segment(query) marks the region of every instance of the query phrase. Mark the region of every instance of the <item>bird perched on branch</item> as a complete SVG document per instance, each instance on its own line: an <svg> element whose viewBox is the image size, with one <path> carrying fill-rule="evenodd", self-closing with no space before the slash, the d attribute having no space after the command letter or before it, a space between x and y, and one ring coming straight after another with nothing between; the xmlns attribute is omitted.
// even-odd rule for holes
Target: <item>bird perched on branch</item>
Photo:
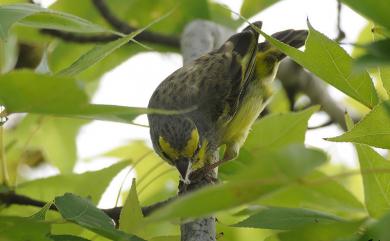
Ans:
<svg viewBox="0 0 390 241"><path fill-rule="evenodd" d="M208 165L213 154L221 145L226 145L223 161L231 160L236 157L248 134L252 125L259 115L264 106L266 87L274 78L279 62L286 56L266 41L258 44L259 35L250 25L242 31L232 36L219 48L202 56L190 63L177 70L165 79L157 88L150 99L148 107L162 109L177 110L196 109L180 114L174 115L148 114L151 138L155 151L166 161L177 168L181 176L182 181L189 183L189 174ZM271 35L276 39L297 48L303 45L307 36L307 30L287 30ZM262 22L254 22L255 27L261 28Z"/></svg>

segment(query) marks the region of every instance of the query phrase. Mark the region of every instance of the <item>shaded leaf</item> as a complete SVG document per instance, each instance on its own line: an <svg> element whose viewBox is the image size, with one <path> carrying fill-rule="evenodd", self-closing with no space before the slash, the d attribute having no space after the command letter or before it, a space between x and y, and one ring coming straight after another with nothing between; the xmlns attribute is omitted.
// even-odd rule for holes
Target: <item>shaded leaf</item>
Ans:
<svg viewBox="0 0 390 241"><path fill-rule="evenodd" d="M8 5L0 5L0 38L6 38L9 28L17 22L26 25L34 27L43 28L54 29L77 32L96 33L107 32L107 29L99 26L77 16L61 12L50 10L39 6L35 4L12 4Z"/></svg>
<svg viewBox="0 0 390 241"><path fill-rule="evenodd" d="M301 153L302 157L297 161L293 161L295 155L289 155L293 151L292 148L288 149L283 149L277 152L269 153L266 159L274 163L268 166L265 171L263 166L255 162L243 169L233 177L234 181L203 188L177 199L151 214L146 220L152 221L171 220L179 217L183 218L203 216L214 212L235 207L255 200L259 198L263 195L275 190L288 183L293 182L297 178L307 174L310 168L314 168L317 165L323 163L326 159L325 155L321 152L297 146L293 150ZM305 155L310 152L314 155ZM310 159L304 158L310 156ZM257 171L258 175L254 175Z"/></svg>
<svg viewBox="0 0 390 241"><path fill-rule="evenodd" d="M119 230L121 230L127 233L135 234L141 237L145 237L145 232L143 232L143 229L139 229L138 224L142 222L144 217L141 209L137 194L136 186L136 182L134 178L132 184L130 191L123 207L120 214L119 225Z"/></svg>
<svg viewBox="0 0 390 241"><path fill-rule="evenodd" d="M92 203L87 200L69 193L66 193L65 195L55 198L55 204L58 210L62 214L63 218L71 222L73 222L94 232L110 239L115 240L139 241L144 240L139 238L138 237L129 235L116 229L114 224L110 217L109 217L102 211L95 207Z"/></svg>
<svg viewBox="0 0 390 241"><path fill-rule="evenodd" d="M390 222L390 213L388 213L376 222L370 225L358 241L377 240L381 240L385 241L386 240L390 240L389 224Z"/></svg>
<svg viewBox="0 0 390 241"><path fill-rule="evenodd" d="M75 194L90 197L91 201L96 204L100 199L101 196L111 181L116 175L119 172L129 164L128 162L120 162L111 166L101 170L92 172L86 172L82 174L65 174L31 181L20 184L16 189L16 193L25 195L40 200L48 201L52 200L54 196L61 195L66 192L71 192ZM99 185L95 185L97 180L99 180Z"/></svg>
<svg viewBox="0 0 390 241"><path fill-rule="evenodd" d="M375 106L378 102L377 94L371 79L366 71L360 72L355 72L353 69L353 59L348 55L346 51L335 42L331 40L324 35L317 31L308 23L309 31L309 35L306 44L306 48L304 52L280 42L259 30L262 35L275 46L294 60L322 79L354 99L371 108Z"/></svg>
<svg viewBox="0 0 390 241"><path fill-rule="evenodd" d="M367 67L386 66L390 65L390 39L384 39L376 41L375 41L365 46L366 54L360 57L356 60L356 64L360 66Z"/></svg>
<svg viewBox="0 0 390 241"><path fill-rule="evenodd" d="M350 7L356 11L369 18L370 19L374 20L377 24L384 26L390 29L390 23L389 19L388 14L390 11L390 6L387 0L378 0L374 1L368 0L362 0L358 1L354 0L342 0L342 2L346 4Z"/></svg>
<svg viewBox="0 0 390 241"><path fill-rule="evenodd" d="M54 241L88 241L90 240L81 237L70 235L52 235L48 236Z"/></svg>
<svg viewBox="0 0 390 241"><path fill-rule="evenodd" d="M385 101L380 104L372 109L360 122L355 125L353 129L339 136L331 138L327 138L326 140L338 142L351 142L371 145L377 147L390 149L390 115L386 105L390 105L390 101Z"/></svg>
<svg viewBox="0 0 390 241"><path fill-rule="evenodd" d="M356 215L362 215L366 212L363 205L358 201L356 197L337 181L330 179L324 174L318 171L315 171L304 178L305 181L309 183L309 185L293 184L279 189L263 197L257 201L258 204L263 205L279 206L293 208L298 207L317 210L346 217L350 217ZM325 181L317 182L319 180L327 180Z"/></svg>
<svg viewBox="0 0 390 241"><path fill-rule="evenodd" d="M281 233L277 235L279 240L280 241L308 241L327 240L332 241L330 240L338 241L344 240L352 237L356 237L358 231L360 226L362 225L362 221L353 221L349 222L341 222L326 224L313 224L309 225L290 231Z"/></svg>
<svg viewBox="0 0 390 241"><path fill-rule="evenodd" d="M249 18L254 15L260 12L276 3L280 1L281 0L244 0L242 5L241 7L240 14L247 18Z"/></svg>
<svg viewBox="0 0 390 241"><path fill-rule="evenodd" d="M336 222L341 221L339 217L329 214L312 210L299 208L268 207L264 207L244 220L232 226L239 227L264 228L265 229L276 229L280 230L295 229L302 226L309 224L324 224Z"/></svg>

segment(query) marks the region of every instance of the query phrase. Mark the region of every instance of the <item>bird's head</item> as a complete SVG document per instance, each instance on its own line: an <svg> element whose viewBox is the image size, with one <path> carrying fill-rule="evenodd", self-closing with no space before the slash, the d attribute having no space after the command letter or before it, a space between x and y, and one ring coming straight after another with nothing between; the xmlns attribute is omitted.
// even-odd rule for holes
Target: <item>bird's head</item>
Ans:
<svg viewBox="0 0 390 241"><path fill-rule="evenodd" d="M189 183L189 175L194 171L204 166L206 157L206 152L208 145L207 139L202 138L195 124L189 118L181 117L171 117L164 118L166 122L163 124L161 129L157 131L155 146L160 156L176 167L180 174L182 182Z"/></svg>

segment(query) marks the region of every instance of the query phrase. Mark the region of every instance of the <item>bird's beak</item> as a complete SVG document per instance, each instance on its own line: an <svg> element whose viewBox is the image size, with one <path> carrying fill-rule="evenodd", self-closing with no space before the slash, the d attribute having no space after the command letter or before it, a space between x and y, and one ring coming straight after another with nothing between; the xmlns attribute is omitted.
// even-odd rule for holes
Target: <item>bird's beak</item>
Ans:
<svg viewBox="0 0 390 241"><path fill-rule="evenodd" d="M183 182L188 184L189 182L188 178L190 173L191 164L191 160L188 158L180 158L175 161L175 165L179 172L181 176L181 178Z"/></svg>

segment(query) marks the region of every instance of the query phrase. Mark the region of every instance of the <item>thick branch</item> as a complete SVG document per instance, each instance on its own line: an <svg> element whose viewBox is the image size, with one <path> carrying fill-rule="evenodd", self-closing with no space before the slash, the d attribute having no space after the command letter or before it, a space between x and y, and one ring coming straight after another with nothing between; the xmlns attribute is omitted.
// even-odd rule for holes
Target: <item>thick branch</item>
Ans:
<svg viewBox="0 0 390 241"><path fill-rule="evenodd" d="M329 94L327 90L326 86L323 81L314 75L306 71L299 65L293 61L288 59L281 63L277 74L277 78L281 81L285 89L296 88L308 96L313 104L317 104L321 105L323 110L327 113L333 122L339 124L342 129L346 130L345 120L344 119L345 109L336 102Z"/></svg>

